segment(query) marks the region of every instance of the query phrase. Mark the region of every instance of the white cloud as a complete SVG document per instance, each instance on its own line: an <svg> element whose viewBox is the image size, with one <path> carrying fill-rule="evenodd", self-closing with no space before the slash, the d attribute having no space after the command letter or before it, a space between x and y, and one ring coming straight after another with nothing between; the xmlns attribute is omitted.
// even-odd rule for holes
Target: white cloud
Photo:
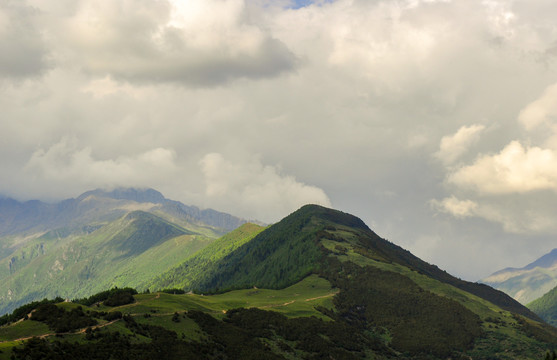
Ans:
<svg viewBox="0 0 557 360"><path fill-rule="evenodd" d="M39 149L34 152L26 165L25 170L28 177L27 181L32 182L32 186L43 188L48 184L52 196L67 192L67 187L76 188L80 190L106 186L129 186L148 187L154 182L161 182L166 178L176 175L177 169L175 162L176 155L173 150L164 148L155 148L133 156L122 156L112 159L96 159L90 147L80 148L77 140L65 138L59 142L46 149Z"/></svg>
<svg viewBox="0 0 557 360"><path fill-rule="evenodd" d="M440 148L438 152L434 155L447 165L451 164L467 151L471 145L478 141L480 132L484 130L486 126L474 124L476 125L465 126L461 127L455 134L449 136L445 136L441 139Z"/></svg>
<svg viewBox="0 0 557 360"><path fill-rule="evenodd" d="M518 234L525 235L542 234L547 235L557 231L557 224L554 220L553 215L557 210L557 206L554 205L554 197L549 197L546 195L527 197L520 195L512 196L504 195L485 197L479 197L475 194L467 194L475 199L460 200L454 195L445 198L441 200L431 200L430 204L435 211L447 214L461 221L474 218L478 219L482 219L492 223L500 225L507 234Z"/></svg>
<svg viewBox="0 0 557 360"><path fill-rule="evenodd" d="M551 149L544 149L537 147L525 147L517 141L512 141L500 153L492 155L485 155L479 158L472 165L464 166L448 176L448 182L459 187L470 188L483 194L523 193L541 190L550 190L557 191L557 154Z"/></svg>
<svg viewBox="0 0 557 360"><path fill-rule="evenodd" d="M475 211L479 205L475 202L470 200L458 200L455 196L451 196L440 201L436 200L432 200L431 203L434 208L439 211L448 213L456 217L462 218L471 216L475 215Z"/></svg>
<svg viewBox="0 0 557 360"><path fill-rule="evenodd" d="M518 120L527 130L531 130L543 124L549 125L554 124L557 119L557 84L553 84L545 89L545 90L541 97L531 103L522 110L519 115Z"/></svg>
<svg viewBox="0 0 557 360"><path fill-rule="evenodd" d="M505 232L524 234L546 234L556 232L557 227L552 219L557 208L553 205L557 197L557 149L555 140L557 128L554 119L557 109L553 101L557 93L557 86L551 84L536 101L531 102L520 111L518 117L519 122L527 131L523 140L513 140L497 152L480 154L471 164L447 168L446 186L452 191L472 200L460 201L453 195L440 201L431 201L435 209L458 217L477 217L501 225ZM542 145L531 145L537 142Z"/></svg>
<svg viewBox="0 0 557 360"><path fill-rule="evenodd" d="M284 175L275 167L261 164L258 159L253 158L245 162L233 162L226 160L220 153L209 153L204 156L200 162L203 173L205 177L207 201L209 205L231 211L238 210L252 218L270 222L274 221L278 218L296 210L303 205L311 203L330 207L331 203L324 191L318 187L307 185L298 181L292 176Z"/></svg>

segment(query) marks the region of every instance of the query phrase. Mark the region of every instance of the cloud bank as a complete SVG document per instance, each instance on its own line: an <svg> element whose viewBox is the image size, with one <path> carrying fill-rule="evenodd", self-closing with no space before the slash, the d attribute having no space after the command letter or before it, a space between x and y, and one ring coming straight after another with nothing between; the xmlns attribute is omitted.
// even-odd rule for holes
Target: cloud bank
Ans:
<svg viewBox="0 0 557 360"><path fill-rule="evenodd" d="M390 0L281 1L249 0L102 0L0 1L0 193L20 199L56 199L75 196L91 188L114 185L152 187L177 200L269 222L277 221L305 202L316 202L358 215L379 234L459 276L474 280L502 267L523 265L554 248L556 204L557 109L556 26L557 5L545 0L450 1Z"/></svg>
<svg viewBox="0 0 557 360"><path fill-rule="evenodd" d="M316 204L331 207L330 200L322 189L299 182L292 176L282 175L279 169L273 166L263 166L258 159L251 159L244 163L233 163L225 159L221 153L210 153L201 158L200 165L205 178L207 201L211 206L226 209L231 212L240 211L246 214L250 214L250 218L271 222L287 213L291 212L306 204Z"/></svg>
<svg viewBox="0 0 557 360"><path fill-rule="evenodd" d="M147 0L135 1L116 1L104 0L95 2L82 1L72 16L65 21L64 25L69 56L75 57L88 73L109 76L132 83L173 83L189 86L214 86L239 78L263 78L294 70L296 58L281 41L274 38L262 26L250 21L250 4L242 0L220 1L216 0L168 1Z"/></svg>

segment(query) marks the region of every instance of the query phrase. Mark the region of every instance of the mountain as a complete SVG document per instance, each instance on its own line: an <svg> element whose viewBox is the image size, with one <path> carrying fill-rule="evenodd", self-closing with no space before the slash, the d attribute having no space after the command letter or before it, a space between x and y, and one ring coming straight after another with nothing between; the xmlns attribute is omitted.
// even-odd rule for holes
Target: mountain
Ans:
<svg viewBox="0 0 557 360"><path fill-rule="evenodd" d="M205 277L208 272L212 271L216 264L226 256L238 248L251 240L265 228L255 224L247 223L214 241L206 247L193 255L182 263L163 274L157 276L148 283L147 287L153 289L176 288L186 289L190 290L196 287L199 279Z"/></svg>
<svg viewBox="0 0 557 360"><path fill-rule="evenodd" d="M416 257L409 252L381 238L367 227L360 219L348 214L314 205L307 205L256 235L252 239L209 264L194 261L201 252L193 256L189 261L159 277L159 287L179 287L199 293L216 293L225 295L230 290L248 288L282 289L317 274L341 292L333 299L332 310L320 309L330 317L367 331L380 331L375 336L384 337L385 332L391 340L389 346L396 352L419 354L428 353L440 357L464 353L475 358L532 358L520 352L537 348L540 354L557 342L557 331L543 323L538 316L502 292L485 285L463 281ZM181 280L193 273L198 274L185 283Z"/></svg>
<svg viewBox="0 0 557 360"><path fill-rule="evenodd" d="M73 298L86 296L112 286L132 286L141 288L150 278L168 269L209 244L213 239L178 226L158 216L142 211L133 211L112 222L98 228L93 228L91 232L73 233L63 237L56 231L51 231L32 241L0 261L0 312L6 312L21 304L46 297L60 296Z"/></svg>
<svg viewBox="0 0 557 360"><path fill-rule="evenodd" d="M315 272L321 267L323 251L339 255L344 260L353 258L356 263L370 260L381 263L394 263L440 282L457 288L491 302L504 309L518 313L539 321L537 316L502 292L481 284L467 282L456 278L435 266L424 262L407 251L381 238L367 227L363 221L349 214L315 205L307 205L256 236L250 241L213 264L211 268L205 269L201 277L185 289L206 292L214 292L249 286L269 288L280 288L298 281L310 273ZM177 283L166 283L168 287L181 286ZM170 273L177 271L173 268Z"/></svg>
<svg viewBox="0 0 557 360"><path fill-rule="evenodd" d="M553 326L557 326L557 287L555 287L541 297L528 304L528 308L537 314L545 321Z"/></svg>
<svg viewBox="0 0 557 360"><path fill-rule="evenodd" d="M53 205L34 200L23 203L7 198L0 199L0 315L24 303L46 297L62 296L67 297L85 296L109 287L118 286L130 286L144 288L152 278L181 263L189 257L232 229L246 222L242 219L212 210L203 210L167 199L160 193L152 189L119 188L111 191L97 190L87 192L74 199L69 199Z"/></svg>
<svg viewBox="0 0 557 360"><path fill-rule="evenodd" d="M335 210L308 204L268 228L245 225L191 254L183 261L161 273L149 282L150 293L138 294L131 289L111 289L73 303L56 300L31 303L0 319L0 354L0 358L64 358L115 359L183 358L302 359L542 359L546 351L557 347L557 330L542 322L535 314L507 295L486 285L466 282L458 279L378 236L357 217ZM154 227L171 236L193 236L164 219L140 211L118 220L137 225L100 243L128 244L130 238L144 244L143 233ZM123 245L117 256L127 257L130 247ZM44 337L27 340L22 346L21 340L31 336ZM183 294L188 289L197 293Z"/></svg>
<svg viewBox="0 0 557 360"><path fill-rule="evenodd" d="M228 214L209 209L202 210L194 206L188 206L176 201L167 199L160 193L152 189L119 188L111 191L107 191L99 189L87 192L74 199L68 199L54 204L50 204L35 200L21 202L8 198L0 198L0 236L13 235L29 235L58 228L75 228L96 222L103 222L113 220L132 210L142 210L158 214L172 221L190 226L195 225L215 231L221 235L237 227L246 221Z"/></svg>
<svg viewBox="0 0 557 360"><path fill-rule="evenodd" d="M498 271L484 279L480 281L506 293L523 304L527 304L545 294L557 285L557 249L554 250L522 268L508 268Z"/></svg>

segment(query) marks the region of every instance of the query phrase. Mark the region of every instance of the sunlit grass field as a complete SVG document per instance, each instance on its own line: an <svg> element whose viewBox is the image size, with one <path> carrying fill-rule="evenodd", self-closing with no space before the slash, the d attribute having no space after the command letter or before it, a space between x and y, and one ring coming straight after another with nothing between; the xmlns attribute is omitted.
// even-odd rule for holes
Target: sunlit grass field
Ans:
<svg viewBox="0 0 557 360"><path fill-rule="evenodd" d="M179 338L196 341L201 339L205 336L196 323L184 315L186 311L195 310L207 312L218 318L222 318L228 310L241 307L248 308L252 307L280 312L288 317L314 316L326 320L330 320L327 316L316 310L316 305L331 309L333 305L332 298L337 292L328 281L315 275L311 275L293 286L280 290L259 289L255 288L242 290L238 290L216 295L180 294L155 293L134 295L135 303L117 307L108 307L100 304L89 307L69 302L57 304L67 310L81 306L85 312L90 311L104 311L108 312L117 311L133 316L138 323L162 326L177 333ZM46 335L48 339L56 338L47 325L35 321L25 320L17 323L0 327L0 359L9 359L10 349L22 343L17 339ZM105 326L108 322L101 320L98 326L110 331L129 332L121 320ZM83 334L67 335L63 338L79 341Z"/></svg>

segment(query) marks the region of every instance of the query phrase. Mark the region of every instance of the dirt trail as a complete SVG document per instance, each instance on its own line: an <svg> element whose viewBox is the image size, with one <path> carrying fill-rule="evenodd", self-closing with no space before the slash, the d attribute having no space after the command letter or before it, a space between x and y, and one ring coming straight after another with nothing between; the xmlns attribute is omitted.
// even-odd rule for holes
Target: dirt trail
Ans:
<svg viewBox="0 0 557 360"><path fill-rule="evenodd" d="M295 300L291 300L293 301L286 302L282 304L274 304L262 306L258 307L259 309L272 308L276 307L287 306L297 301ZM340 291L339 289L338 291L321 296L305 299L303 300L306 302L324 298L331 297L339 293Z"/></svg>
<svg viewBox="0 0 557 360"><path fill-rule="evenodd" d="M108 326L120 320L121 319L117 319L109 322L97 325L84 328L78 330L73 332L57 333L50 333L39 335L24 337L16 339L11 340L1 341L0 344L4 343L22 341L28 340L34 337L40 338L44 338L57 335L72 335L84 333L86 332L88 328L91 328L92 330L101 328L107 326Z"/></svg>
<svg viewBox="0 0 557 360"><path fill-rule="evenodd" d="M10 340L0 341L0 344L4 343L22 341L28 340L34 337L44 338L57 335L56 333L49 333L45 334L19 338L18 339ZM135 306L160 298L160 293L157 293L155 297L153 298L142 301L136 301L135 303L124 305L116 307L112 309L115 310L122 308L131 307ZM118 319L102 324L89 327L92 329L96 329L111 325L121 319ZM63 335L80 334L86 332L87 328L80 329L74 332L60 333L58 335ZM33 310L27 315L28 319L32 317L32 313L36 310ZM11 325L13 325L25 320L22 318ZM132 316L136 316L140 314L132 314ZM162 313L158 316L163 315Z"/></svg>
<svg viewBox="0 0 557 360"><path fill-rule="evenodd" d="M323 298L331 297L339 293L340 291L341 290L337 290L336 292L321 296L312 298L305 299L306 303L308 301L311 301Z"/></svg>
<svg viewBox="0 0 557 360"><path fill-rule="evenodd" d="M287 306L295 302L297 300L292 300L292 301L281 304L274 304L257 307L260 309L269 308L271 308L285 306Z"/></svg>

